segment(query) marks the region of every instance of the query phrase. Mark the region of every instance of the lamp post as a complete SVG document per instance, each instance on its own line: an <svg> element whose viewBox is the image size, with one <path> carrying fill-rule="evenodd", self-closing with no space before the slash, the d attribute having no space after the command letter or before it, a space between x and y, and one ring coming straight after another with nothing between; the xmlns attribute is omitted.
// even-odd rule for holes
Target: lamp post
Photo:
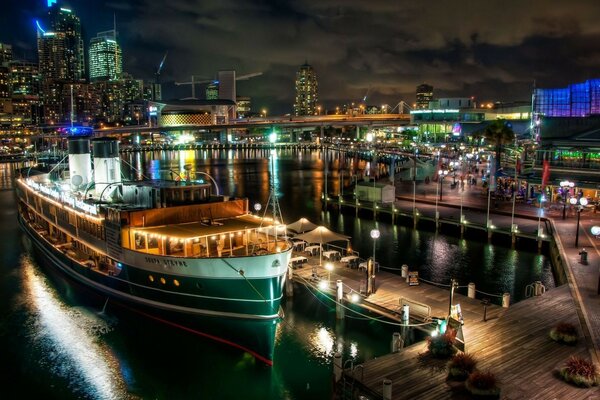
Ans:
<svg viewBox="0 0 600 400"><path fill-rule="evenodd" d="M328 287L331 280L331 272L334 268L333 264L330 262L329 262L325 264L325 268L328 272Z"/></svg>
<svg viewBox="0 0 600 400"><path fill-rule="evenodd" d="M565 220L566 218L566 205L567 201L566 190L571 189L573 188L575 184L574 183L567 180L559 182L562 189L563 204L563 208L562 219Z"/></svg>
<svg viewBox="0 0 600 400"><path fill-rule="evenodd" d="M260 211L262 207L260 203L255 203L254 206L254 210L256 211L257 215L259 215L259 211Z"/></svg>
<svg viewBox="0 0 600 400"><path fill-rule="evenodd" d="M570 203L573 205L577 205L577 225L576 230L575 247L578 247L579 230L580 222L580 214L583 209L583 207L587 205L588 203L587 199L584 197L582 197L578 200L574 197L570 199Z"/></svg>
<svg viewBox="0 0 600 400"><path fill-rule="evenodd" d="M375 264L375 260L376 244L377 239L380 237L380 231L377 229L373 229L370 231L370 235L373 240L373 264Z"/></svg>
<svg viewBox="0 0 600 400"><path fill-rule="evenodd" d="M448 174L448 170L440 170L438 175L440 179L439 188L440 186L439 195L439 201L442 201L443 192L443 188L442 183L443 185L443 180ZM437 209L437 201L436 203L436 211Z"/></svg>
<svg viewBox="0 0 600 400"><path fill-rule="evenodd" d="M541 231L540 233L541 226L541 222L542 206L543 202L547 200L546 199L544 195L541 195L539 199L539 203L538 222L537 234L538 240L541 236Z"/></svg>

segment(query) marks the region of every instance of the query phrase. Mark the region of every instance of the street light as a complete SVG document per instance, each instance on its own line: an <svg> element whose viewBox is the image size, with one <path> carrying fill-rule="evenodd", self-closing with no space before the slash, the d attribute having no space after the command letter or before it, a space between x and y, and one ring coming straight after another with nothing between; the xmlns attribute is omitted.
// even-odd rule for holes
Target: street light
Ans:
<svg viewBox="0 0 600 400"><path fill-rule="evenodd" d="M540 231L541 227L541 222L542 206L543 202L547 200L546 199L544 195L541 195L539 199L539 205L538 220L538 224L537 235L538 239L542 236Z"/></svg>
<svg viewBox="0 0 600 400"><path fill-rule="evenodd" d="M563 209L562 220L566 219L566 207L567 199L566 192L567 188L571 189L572 188L573 188L575 184L574 183L567 180L559 182L562 189L563 205Z"/></svg>
<svg viewBox="0 0 600 400"><path fill-rule="evenodd" d="M380 236L380 231L377 229L373 229L370 231L370 235L373 240L373 267L375 267L375 260L376 242L377 240Z"/></svg>
<svg viewBox="0 0 600 400"><path fill-rule="evenodd" d="M258 216L260 210L261 210L262 207L260 203L255 203L254 205L254 209L256 212Z"/></svg>
<svg viewBox="0 0 600 400"><path fill-rule="evenodd" d="M443 180L448 174L448 170L439 170L439 171L438 175L440 179L439 188L439 201L442 201L443 189L443 185L442 187ZM436 202L436 212L437 210L437 200Z"/></svg>
<svg viewBox="0 0 600 400"><path fill-rule="evenodd" d="M587 205L588 203L587 199L584 197L582 197L578 200L574 197L570 199L570 203L573 205L577 205L578 202L579 204L577 207L577 225L576 232L575 247L578 247L579 230L580 220L580 214L583 209L583 207Z"/></svg>
<svg viewBox="0 0 600 400"><path fill-rule="evenodd" d="M333 271L334 267L332 263L330 262L329 262L325 264L325 268L328 272L328 285L331 280L331 271Z"/></svg>

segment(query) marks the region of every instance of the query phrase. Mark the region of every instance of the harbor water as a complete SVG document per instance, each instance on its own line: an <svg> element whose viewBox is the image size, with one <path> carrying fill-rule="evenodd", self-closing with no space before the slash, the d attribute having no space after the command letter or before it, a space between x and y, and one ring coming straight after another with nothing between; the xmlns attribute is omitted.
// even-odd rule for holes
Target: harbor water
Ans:
<svg viewBox="0 0 600 400"><path fill-rule="evenodd" d="M331 399L333 352L342 351L344 358L360 362L389 352L392 335L398 328L375 319L349 314L343 322L336 322L334 306L318 294L303 289L283 304L285 315L277 330L274 366L268 367L239 351L147 318L133 311L99 301L86 290L44 270L30 253L28 243L18 228L10 164L0 164L2 190L0 194L0 252L2 259L0 274L0 356L8 372L0 375L2 398L88 399L186 399L209 398L232 399ZM198 151L123 153L124 173L130 179L155 178L169 171L176 174L187 169L198 177L210 174L223 194L249 198L250 204L261 203L265 210L273 182L285 223L304 217L350 236L353 248L366 258L373 248L368 232L376 226L382 232L377 244L377 259L383 266L396 267L405 264L418 269L422 277L442 284L455 277L463 285L473 280L482 290L492 293L508 292L518 299L523 297L525 285L540 279L548 287L554 286L549 258L540 254L414 230L407 227L323 211L320 199L325 185L325 170L340 166L357 171L367 168L364 161L346 160L329 153L326 167L324 154L318 151L268 150Z"/></svg>

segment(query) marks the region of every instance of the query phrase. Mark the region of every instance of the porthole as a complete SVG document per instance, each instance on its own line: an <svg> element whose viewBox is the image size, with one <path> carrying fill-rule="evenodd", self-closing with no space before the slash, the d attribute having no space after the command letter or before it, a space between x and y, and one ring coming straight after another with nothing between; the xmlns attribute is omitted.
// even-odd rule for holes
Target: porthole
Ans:
<svg viewBox="0 0 600 400"><path fill-rule="evenodd" d="M202 284L200 282L196 282L196 288L200 290L204 289L203 288Z"/></svg>
<svg viewBox="0 0 600 400"><path fill-rule="evenodd" d="M153 275L149 275L148 278L150 282L154 282L155 279Z"/></svg>
<svg viewBox="0 0 600 400"><path fill-rule="evenodd" d="M179 287L180 286L180 282L176 279L174 279L173 282L176 287Z"/></svg>
<svg viewBox="0 0 600 400"><path fill-rule="evenodd" d="M164 284L162 285L166 284L166 279L163 277L161 277L160 280L161 284Z"/></svg>

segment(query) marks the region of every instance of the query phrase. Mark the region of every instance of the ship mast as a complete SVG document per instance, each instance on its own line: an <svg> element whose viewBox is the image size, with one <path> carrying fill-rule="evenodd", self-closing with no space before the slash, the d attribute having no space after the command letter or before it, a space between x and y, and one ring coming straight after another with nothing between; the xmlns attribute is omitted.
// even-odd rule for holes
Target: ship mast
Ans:
<svg viewBox="0 0 600 400"><path fill-rule="evenodd" d="M275 150L272 150L270 159L271 165L271 171L270 194L272 210L272 215L275 225L275 243L277 243L277 224L283 224L283 218L278 200L277 189L275 183Z"/></svg>

